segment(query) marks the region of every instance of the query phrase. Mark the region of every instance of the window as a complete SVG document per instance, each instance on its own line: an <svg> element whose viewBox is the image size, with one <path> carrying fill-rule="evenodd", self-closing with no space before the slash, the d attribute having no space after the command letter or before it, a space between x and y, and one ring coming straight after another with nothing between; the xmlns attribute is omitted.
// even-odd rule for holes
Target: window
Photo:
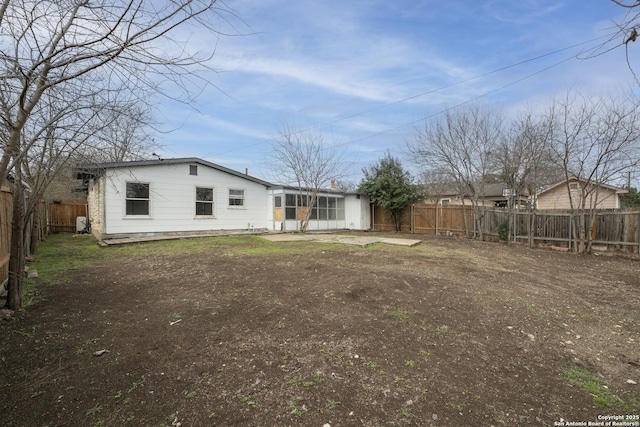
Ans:
<svg viewBox="0 0 640 427"><path fill-rule="evenodd" d="M236 190L230 189L229 192L229 206L233 206L240 207L244 206L244 190Z"/></svg>
<svg viewBox="0 0 640 427"><path fill-rule="evenodd" d="M448 199L440 199L440 202L442 206L445 206L449 204L451 200L447 198Z"/></svg>
<svg viewBox="0 0 640 427"><path fill-rule="evenodd" d="M296 208L297 200L297 196L294 194L285 194L285 219L290 220L297 220L297 206Z"/></svg>
<svg viewBox="0 0 640 427"><path fill-rule="evenodd" d="M331 220L336 220L337 218L337 209L336 211L337 205L336 198L334 197L328 197L328 219Z"/></svg>
<svg viewBox="0 0 640 427"><path fill-rule="evenodd" d="M338 198L337 201L337 219L340 220L345 220L345 199L343 198Z"/></svg>
<svg viewBox="0 0 640 427"><path fill-rule="evenodd" d="M285 219L290 220L296 220L297 218L296 212L296 208L294 207L286 207L285 210Z"/></svg>
<svg viewBox="0 0 640 427"><path fill-rule="evenodd" d="M319 196L318 199L317 203L318 207L318 219L321 220L327 220L327 204L328 206L327 197L325 196Z"/></svg>
<svg viewBox="0 0 640 427"><path fill-rule="evenodd" d="M148 183L130 182L126 182L126 215L137 216L137 215L144 216L149 216L149 203L150 199L149 196L150 192Z"/></svg>
<svg viewBox="0 0 640 427"><path fill-rule="evenodd" d="M569 189L572 190L578 190L579 188L579 183L577 182L570 182L569 185Z"/></svg>
<svg viewBox="0 0 640 427"><path fill-rule="evenodd" d="M190 165L189 168L189 174L192 175L198 175L197 166L198 165Z"/></svg>
<svg viewBox="0 0 640 427"><path fill-rule="evenodd" d="M196 216L213 216L213 188L206 188L196 187Z"/></svg>

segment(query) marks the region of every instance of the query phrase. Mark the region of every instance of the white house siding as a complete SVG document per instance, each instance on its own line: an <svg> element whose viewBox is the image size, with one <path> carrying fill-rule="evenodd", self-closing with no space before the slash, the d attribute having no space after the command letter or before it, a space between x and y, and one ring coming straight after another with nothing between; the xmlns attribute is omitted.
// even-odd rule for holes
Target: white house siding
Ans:
<svg viewBox="0 0 640 427"><path fill-rule="evenodd" d="M345 203L345 214L344 219L328 220L313 219L309 221L308 231L318 231L341 230L349 229L356 230L366 230L370 228L369 209L369 200L367 196L332 192L320 192L317 197L332 197L344 199ZM277 231L285 231L290 232L299 231L300 227L300 219L286 219L286 194L297 195L299 190L293 189L276 188L269 191L269 219L270 229ZM274 202L276 196L282 197L282 205L281 207L282 221L278 221L275 217L274 212L275 209Z"/></svg>
<svg viewBox="0 0 640 427"><path fill-rule="evenodd" d="M108 207L102 229L105 235L134 234L147 234L174 232L190 232L214 230L267 229L267 186L197 163L197 175L190 175L189 163L150 166L106 169L104 179L105 203ZM125 208L126 182L149 183L150 190L149 216L127 216ZM196 195L196 187L213 188L213 217L196 217L195 211ZM244 206L240 207L229 206L229 189L244 190Z"/></svg>
<svg viewBox="0 0 640 427"><path fill-rule="evenodd" d="M345 198L345 216L346 228L354 230L368 230L371 228L370 209L370 205L369 196L361 195L348 194Z"/></svg>

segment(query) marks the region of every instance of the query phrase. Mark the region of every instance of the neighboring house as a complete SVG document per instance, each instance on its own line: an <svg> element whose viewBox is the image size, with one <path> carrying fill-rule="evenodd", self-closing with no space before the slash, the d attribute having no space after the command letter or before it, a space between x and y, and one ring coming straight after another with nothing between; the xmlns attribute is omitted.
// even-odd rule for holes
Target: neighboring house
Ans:
<svg viewBox="0 0 640 427"><path fill-rule="evenodd" d="M585 180L575 178L571 178L554 184L544 189L536 194L536 205L538 210L546 210L561 209L566 210L571 209L570 197L573 202L574 208L581 208L583 197L585 197L585 209L617 209L621 208L621 204L620 195L629 193L627 189L620 188L604 184L589 183Z"/></svg>
<svg viewBox="0 0 640 427"><path fill-rule="evenodd" d="M297 207L289 204L297 200L298 190L287 187L280 187L254 177L196 158L173 159L78 165L77 178L82 179L86 189L89 208L89 223L92 233L99 239L132 236L152 236L170 233L194 233L218 230L297 230L303 202ZM370 223L368 215L369 202L366 196L328 191L320 195L315 219L309 224L309 229L318 230L345 229L368 229Z"/></svg>
<svg viewBox="0 0 640 427"><path fill-rule="evenodd" d="M484 207L506 207L509 198L514 197L516 202L515 206L525 206L528 201L528 193L520 194L515 194L516 192L508 188L506 184L502 183L485 183L482 189L484 193L484 197L477 202ZM442 206L450 205L472 205L471 197L467 194L462 194L456 190L455 186L448 184L427 184L426 189L428 196L423 202L427 204L438 204Z"/></svg>

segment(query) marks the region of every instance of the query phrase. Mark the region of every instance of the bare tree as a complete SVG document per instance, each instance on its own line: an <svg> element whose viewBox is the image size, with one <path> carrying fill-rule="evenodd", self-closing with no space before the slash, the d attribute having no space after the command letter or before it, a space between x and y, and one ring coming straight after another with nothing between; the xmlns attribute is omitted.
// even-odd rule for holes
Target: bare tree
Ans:
<svg viewBox="0 0 640 427"><path fill-rule="evenodd" d="M295 185L298 190L298 208L300 224L300 231L306 232L320 190L329 186L331 180L339 180L345 176L344 151L326 142L323 135L311 130L300 130L286 123L279 132L279 136L273 140L269 162L269 166L277 180L282 184Z"/></svg>
<svg viewBox="0 0 640 427"><path fill-rule="evenodd" d="M501 137L503 120L500 114L478 106L474 106L463 109L446 111L444 117L425 123L424 129L418 129L415 139L408 143L408 151L413 160L419 168L446 178L462 197L463 201L468 198L471 202L480 240L483 236L481 224L483 219L483 209L485 194L485 179L490 171L493 151L495 150L497 142ZM468 238L471 233L470 227L466 223L466 231Z"/></svg>
<svg viewBox="0 0 640 427"><path fill-rule="evenodd" d="M553 143L553 149L557 160L563 171L573 217L574 250L578 252L591 251L591 231L595 223L595 211L601 202L600 193L603 185L610 184L640 164L640 107L636 99L588 98L576 93L568 93L564 98L555 102L550 115L554 117L556 130ZM570 189L570 178L576 178L580 180L578 191Z"/></svg>
<svg viewBox="0 0 640 427"><path fill-rule="evenodd" d="M79 106L65 110L60 107L58 98L50 99L51 92L43 96L39 112L25 126L21 134L21 145L25 154L14 168L17 178L15 185L10 274L9 289L7 305L13 309L20 307L24 277L21 273L24 269L24 255L28 255L36 251L38 222L41 211L39 207L50 184L64 172L69 172L68 165L84 152L86 158L87 149L107 152L112 148L113 144L97 136L107 133L114 133L108 129L120 127L127 114L139 114L139 109L118 105L116 110L109 109L110 103L101 108L89 107L83 108ZM28 198L24 195L23 184L28 187ZM135 147L134 140L129 140L129 147ZM136 120L140 120L140 116L136 116Z"/></svg>
<svg viewBox="0 0 640 427"><path fill-rule="evenodd" d="M507 206L509 213L507 227L508 231L507 238L510 242L512 226L512 210L524 208L515 204L520 195L528 195L530 201L526 207L530 212L529 233L529 245L533 247L532 228L535 223L535 202L535 195L541 188L562 180L562 169L558 167L554 159L552 148L553 129L553 117L536 116L530 113L520 116L512 122L503 136L498 140L492 156L492 168L506 186L511 190L511 194L507 201Z"/></svg>
<svg viewBox="0 0 640 427"><path fill-rule="evenodd" d="M15 173L16 185L9 285L10 289L9 308L18 308L20 303L25 250L25 225L47 186L65 163L83 147L104 153L105 147L118 148L111 153L120 158L132 153L128 143L136 137L130 134L113 143L112 138L105 135L106 129L116 129L121 134L137 128L133 122L134 114L122 114L136 102L144 103L150 93L168 94L165 89L167 82L182 90L182 95L173 96L186 102L192 99L192 86L206 84L198 72L209 69L207 63L214 51L200 53L189 50L187 32L181 40L180 29L201 30L215 39L219 33L211 27L221 13L233 13L218 6L215 0L178 0L168 1L130 0L123 2L104 0L96 3L79 0L59 2L35 2L28 0L0 0L0 150L0 181L4 181L11 170ZM22 181L31 182L31 195L29 205L24 203ZM131 127L121 121L127 116Z"/></svg>
<svg viewBox="0 0 640 427"><path fill-rule="evenodd" d="M0 120L8 133L3 139L3 152L0 161L0 179L5 179L8 171L27 154L22 150L20 133L39 106L44 94L51 91L74 97L112 91L126 87L134 93L143 90L162 91L161 80L170 81L186 89L196 76L195 71L205 65L212 53L198 54L189 50L186 39L180 40L179 30L185 26L192 26L207 30L204 34L216 35L210 23L217 21L217 14L225 11L212 0L184 0L164 1L134 0L119 2L105 0L97 3L78 0L62 2L43 2L0 0Z"/></svg>
<svg viewBox="0 0 640 427"><path fill-rule="evenodd" d="M161 146L155 139L152 132L155 125L152 121L151 114L146 103L141 104L136 102L123 105L119 105L117 109L109 111L105 118L105 126L101 126L87 143L79 152L83 159L77 163L89 164L94 163L121 162L128 160L139 160L148 159L152 153L160 150Z"/></svg>
<svg viewBox="0 0 640 427"><path fill-rule="evenodd" d="M542 187L558 181L561 176L561 171L553 160L551 146L553 131L552 121L548 117L525 114L514 120L501 139L497 142L493 155L493 168L503 182L518 194L527 193L532 195Z"/></svg>
<svg viewBox="0 0 640 427"><path fill-rule="evenodd" d="M625 16L616 23L617 29L602 43L582 53L582 58L588 59L603 55L611 51L623 47L627 66L633 76L636 84L640 86L640 81L636 72L630 60L630 51L638 38L640 28L640 1L634 0L609 0L626 11Z"/></svg>

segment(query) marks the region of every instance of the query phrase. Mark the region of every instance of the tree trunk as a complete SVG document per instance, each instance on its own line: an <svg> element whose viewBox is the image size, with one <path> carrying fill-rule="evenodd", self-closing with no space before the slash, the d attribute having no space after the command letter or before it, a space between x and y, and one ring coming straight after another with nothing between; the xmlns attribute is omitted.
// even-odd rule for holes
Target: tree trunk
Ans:
<svg viewBox="0 0 640 427"><path fill-rule="evenodd" d="M535 210L531 210L529 217L528 226L528 244L529 248L533 248L534 246L535 241L535 237L534 233L537 233L536 220L536 212Z"/></svg>
<svg viewBox="0 0 640 427"><path fill-rule="evenodd" d="M463 222L465 231L465 235L468 240L470 237L470 233L467 215L466 208L466 206L463 198L462 202Z"/></svg>
<svg viewBox="0 0 640 427"><path fill-rule="evenodd" d="M396 233L401 231L401 223L403 211L399 211L395 210L392 212L392 216L394 223Z"/></svg>
<svg viewBox="0 0 640 427"><path fill-rule="evenodd" d="M312 214L312 210L315 206L317 200L317 196L318 192L314 190L312 193L311 198L307 200L307 207L305 214L300 222L300 231L304 233L307 231L310 219ZM304 197L308 197L306 194Z"/></svg>
<svg viewBox="0 0 640 427"><path fill-rule="evenodd" d="M21 173L16 168L17 174L13 200L13 214L10 256L9 271L8 294L6 305L10 310L17 310L21 307L24 278L24 268L25 264L24 245L24 200Z"/></svg>
<svg viewBox="0 0 640 427"><path fill-rule="evenodd" d="M586 246L586 230L585 223L586 219L584 211L580 212L575 212L572 216L571 220L573 223L572 231L574 242L574 253L584 253Z"/></svg>
<svg viewBox="0 0 640 427"><path fill-rule="evenodd" d="M591 253L593 242L595 238L595 230L597 217L595 213L596 212L591 211L590 214L591 216L589 222L589 226L587 231L586 236L587 237L585 250L587 253Z"/></svg>
<svg viewBox="0 0 640 427"><path fill-rule="evenodd" d="M36 254L37 250L38 243L41 239L41 229L40 225L41 219L42 203L36 203L33 213L33 222L32 229L30 237L31 238L29 248L30 246L30 255Z"/></svg>

